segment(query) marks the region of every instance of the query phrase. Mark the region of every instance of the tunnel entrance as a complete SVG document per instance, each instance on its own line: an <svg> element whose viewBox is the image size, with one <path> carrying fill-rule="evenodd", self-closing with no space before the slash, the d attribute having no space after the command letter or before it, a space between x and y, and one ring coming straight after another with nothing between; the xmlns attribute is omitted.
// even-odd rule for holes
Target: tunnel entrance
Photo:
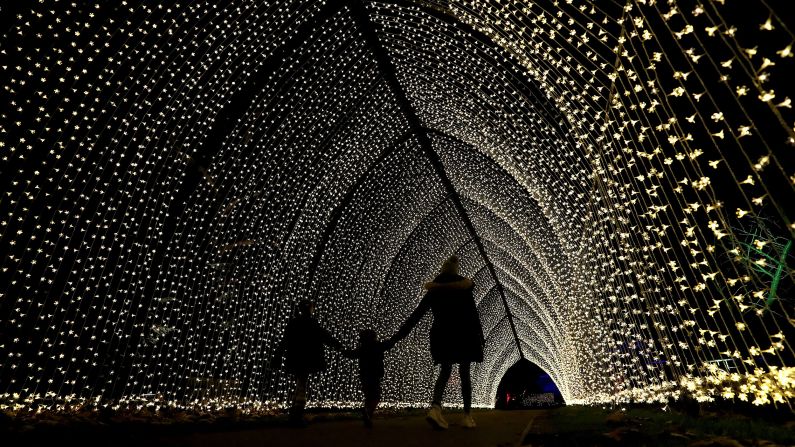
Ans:
<svg viewBox="0 0 795 447"><path fill-rule="evenodd" d="M518 409L559 406L564 403L560 392L550 376L535 364L525 359L521 359L506 371L498 386L496 395L495 408L500 409Z"/></svg>

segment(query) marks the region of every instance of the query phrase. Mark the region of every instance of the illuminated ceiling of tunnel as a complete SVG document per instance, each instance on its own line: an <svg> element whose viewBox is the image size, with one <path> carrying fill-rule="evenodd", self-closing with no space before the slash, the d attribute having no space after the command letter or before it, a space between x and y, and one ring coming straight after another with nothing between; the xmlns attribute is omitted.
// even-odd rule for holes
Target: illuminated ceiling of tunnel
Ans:
<svg viewBox="0 0 795 447"><path fill-rule="evenodd" d="M363 327L389 337L420 301L423 282L432 278L448 255L460 254L464 273L476 281L475 295L486 338L486 360L473 368L475 404L492 407L502 374L523 355L549 373L568 403L664 402L685 396L791 406L795 394L793 213L795 120L791 105L793 64L791 20L764 1L461 1L449 0L207 1L178 2L16 2L2 10L0 142L0 263L0 410L90 405L268 409L286 402L292 379L271 364L271 356L299 299L315 299L320 322L349 347ZM388 355L383 400L387 405L419 405L429 400L434 370L427 348L428 318ZM309 401L316 406L354 406L361 400L355 363L329 352L330 369L314 378ZM446 401L461 399L451 386Z"/></svg>

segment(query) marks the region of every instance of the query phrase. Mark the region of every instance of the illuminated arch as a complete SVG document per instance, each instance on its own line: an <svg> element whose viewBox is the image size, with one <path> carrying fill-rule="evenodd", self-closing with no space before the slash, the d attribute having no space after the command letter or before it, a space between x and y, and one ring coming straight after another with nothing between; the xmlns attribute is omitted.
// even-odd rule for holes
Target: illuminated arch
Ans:
<svg viewBox="0 0 795 447"><path fill-rule="evenodd" d="M292 383L269 360L298 299L317 299L320 321L349 346L360 328L373 327L386 338L412 310L445 256L457 251L478 285L475 292L489 339L485 361L473 369L477 405L491 406L501 375L523 355L549 373L569 403L730 398L789 405L793 397L792 220L794 132L791 101L792 27L764 2L681 6L650 1L614 2L371 0L213 2L200 0L182 4L14 4L6 7L0 56L3 90L0 118L0 254L0 406L23 409L43 398L57 409L67 402L214 408L236 405L253 410L281 405ZM388 356L385 403L414 405L427 401L434 371L427 353L427 320ZM355 363L330 354L330 369L316 378L310 399L315 405L350 406L359 400Z"/></svg>

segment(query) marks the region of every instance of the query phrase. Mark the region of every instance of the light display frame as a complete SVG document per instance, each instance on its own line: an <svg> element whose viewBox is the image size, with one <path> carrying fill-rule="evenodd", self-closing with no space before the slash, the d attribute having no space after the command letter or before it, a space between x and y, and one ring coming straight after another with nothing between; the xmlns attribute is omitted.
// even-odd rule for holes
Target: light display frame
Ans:
<svg viewBox="0 0 795 447"><path fill-rule="evenodd" d="M360 328L374 327L382 338L391 334L421 298L421 286L452 252L463 256L465 273L473 276L487 340L486 360L472 369L476 405L491 407L501 375L522 356L537 364L551 376L568 403L663 402L687 396L706 401L720 398L791 407L795 379L792 254L784 250L795 234L792 213L795 131L789 84L795 39L786 15L762 0L741 8L730 0L698 2L546 0L536 2L439 0L212 2L198 0L167 5L125 1L110 5L60 1L13 5L1 33L2 109L0 113L0 254L0 409L11 412L76 407L219 409L233 405L250 412L282 406L292 382L268 360L297 301L308 296L317 301L320 322L351 347ZM428 400L433 377L424 322L388 355L383 405L418 406ZM330 353L331 368L314 379L310 406L353 406L360 399L354 363ZM762 269L777 258L776 286Z"/></svg>

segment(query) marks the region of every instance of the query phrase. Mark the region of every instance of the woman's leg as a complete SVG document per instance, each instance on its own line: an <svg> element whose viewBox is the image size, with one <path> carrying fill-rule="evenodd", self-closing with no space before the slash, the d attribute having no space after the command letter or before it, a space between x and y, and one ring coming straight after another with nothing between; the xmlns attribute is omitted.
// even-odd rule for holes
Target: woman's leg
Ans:
<svg viewBox="0 0 795 447"><path fill-rule="evenodd" d="M434 429L448 429L448 424L442 415L441 405L446 385L450 376L452 368L452 364L442 364L440 368L440 372L435 384L431 409L429 411L426 419Z"/></svg>
<svg viewBox="0 0 795 447"><path fill-rule="evenodd" d="M443 395L448 381L451 374L452 364L442 364L440 368L440 372L435 384L432 405L437 405L441 407Z"/></svg>
<svg viewBox="0 0 795 447"><path fill-rule="evenodd" d="M464 409L465 413L469 414L471 409L472 391L470 368L471 364L469 363L460 363L459 366L459 374L461 383L462 401L463 399Z"/></svg>
<svg viewBox="0 0 795 447"><path fill-rule="evenodd" d="M299 372L301 373L296 373L295 378L296 385L293 397L293 402L290 411L290 421L299 421L303 420L303 415L306 404L306 397L308 382L308 378L309 374L305 372Z"/></svg>
<svg viewBox="0 0 795 447"><path fill-rule="evenodd" d="M369 418L372 418L377 407L380 401L378 398L374 397L369 397L365 402L365 409L366 413Z"/></svg>
<svg viewBox="0 0 795 447"><path fill-rule="evenodd" d="M381 398L381 390L380 377L379 379L367 381L364 385L364 422L367 427L372 427L372 418Z"/></svg>

